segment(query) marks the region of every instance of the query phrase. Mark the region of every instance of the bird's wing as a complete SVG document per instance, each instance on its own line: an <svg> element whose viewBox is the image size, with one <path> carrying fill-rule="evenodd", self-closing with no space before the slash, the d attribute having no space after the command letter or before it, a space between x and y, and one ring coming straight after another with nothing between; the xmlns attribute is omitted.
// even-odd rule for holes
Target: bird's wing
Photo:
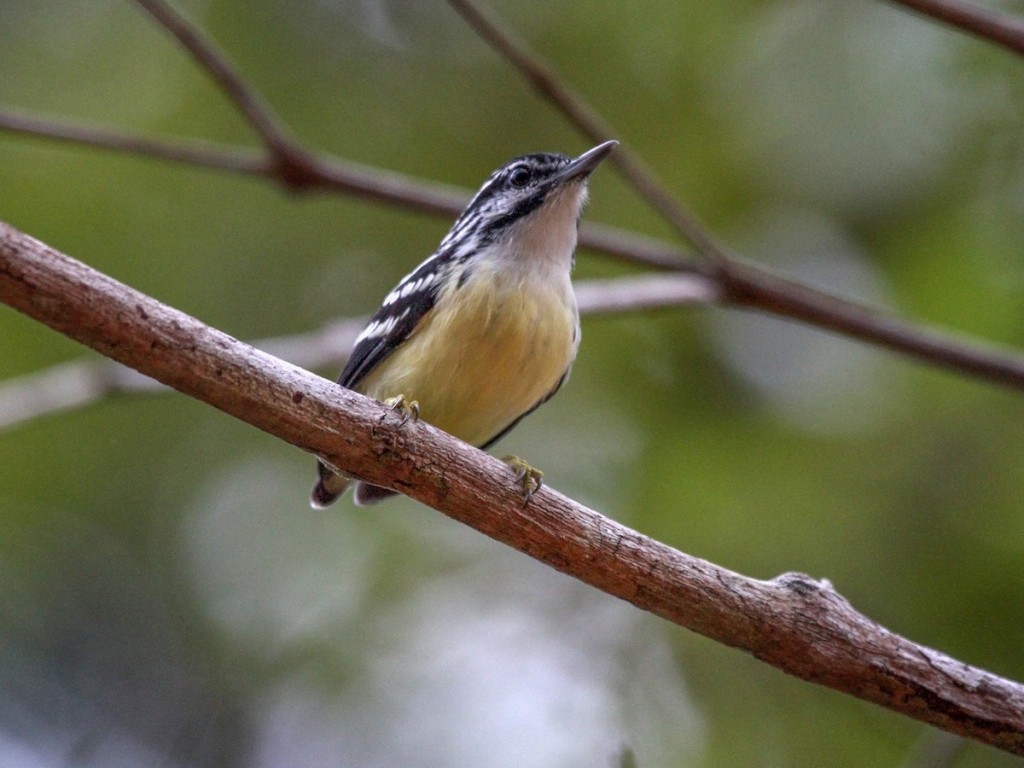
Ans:
<svg viewBox="0 0 1024 768"><path fill-rule="evenodd" d="M350 389L357 389L361 380L413 334L418 325L434 306L437 298L439 286L439 271L444 268L436 254L425 261L399 282L389 294L359 336L347 363L338 380L341 385Z"/></svg>

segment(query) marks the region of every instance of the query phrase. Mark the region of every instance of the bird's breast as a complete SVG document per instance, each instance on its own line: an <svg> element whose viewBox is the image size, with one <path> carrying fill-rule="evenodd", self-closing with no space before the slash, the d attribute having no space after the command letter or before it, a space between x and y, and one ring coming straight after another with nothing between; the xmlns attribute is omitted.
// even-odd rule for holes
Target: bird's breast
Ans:
<svg viewBox="0 0 1024 768"><path fill-rule="evenodd" d="M567 269L552 275L513 275L507 270L475 269L460 286L458 280L449 280L433 309L410 338L384 364L367 376L359 390L380 400L399 394L420 402L422 418L474 445L484 444L551 393L573 363L579 339L576 305Z"/></svg>

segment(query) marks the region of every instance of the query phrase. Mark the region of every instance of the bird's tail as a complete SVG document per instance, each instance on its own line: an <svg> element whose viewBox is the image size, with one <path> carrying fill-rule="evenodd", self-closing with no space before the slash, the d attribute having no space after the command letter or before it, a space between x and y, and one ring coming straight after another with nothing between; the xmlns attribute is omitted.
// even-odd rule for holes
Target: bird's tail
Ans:
<svg viewBox="0 0 1024 768"><path fill-rule="evenodd" d="M345 491L351 483L350 479L335 472L321 461L318 461L317 466L319 478L311 493L310 504L314 509L323 509L334 503Z"/></svg>
<svg viewBox="0 0 1024 768"><path fill-rule="evenodd" d="M323 509L331 505L342 495L353 482L351 478L336 472L319 460L317 465L319 477L310 497L310 505L315 509ZM355 486L354 501L357 506L369 506L396 495L395 491L363 482L357 482Z"/></svg>
<svg viewBox="0 0 1024 768"><path fill-rule="evenodd" d="M354 501L357 506L368 506L373 505L397 495L397 492L383 487L373 485L363 482L358 482L354 494Z"/></svg>

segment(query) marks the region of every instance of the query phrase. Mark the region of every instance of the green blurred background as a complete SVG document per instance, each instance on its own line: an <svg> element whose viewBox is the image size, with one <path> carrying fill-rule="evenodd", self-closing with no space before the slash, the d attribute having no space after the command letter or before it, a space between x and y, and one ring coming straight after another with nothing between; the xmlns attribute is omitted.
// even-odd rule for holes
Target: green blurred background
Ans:
<svg viewBox="0 0 1024 768"><path fill-rule="evenodd" d="M117 398L0 433L0 764L7 766L614 766L627 744L638 766L900 766L935 734L910 720L788 676L581 585L407 500L359 511L347 499L324 514L307 509L311 458L182 395ZM828 579L860 609L898 633L1009 678L1024 680L1024 397L767 316L692 308L585 320L582 351L569 386L501 445L545 469L551 485L668 544L759 579L795 569ZM741 253L808 282L1003 345L1024 346L1024 61L880 2L500 2L491 4L592 102L690 208ZM252 179L0 133L0 219L241 339L303 333L339 317L364 314L439 242L450 221L336 196L296 197ZM508 157L537 149L577 153L588 146L442 3L321 0L182 0L181 7L219 43L304 141L351 160L471 188ZM4 0L0 20L0 104L162 135L252 144L251 132L189 58L133 4L116 0ZM0 306L0 377L7 379L94 354ZM670 239L668 228L606 167L595 175L587 218ZM632 274L635 268L582 251L578 277ZM1005 766L1020 763L987 747L966 745L955 766Z"/></svg>

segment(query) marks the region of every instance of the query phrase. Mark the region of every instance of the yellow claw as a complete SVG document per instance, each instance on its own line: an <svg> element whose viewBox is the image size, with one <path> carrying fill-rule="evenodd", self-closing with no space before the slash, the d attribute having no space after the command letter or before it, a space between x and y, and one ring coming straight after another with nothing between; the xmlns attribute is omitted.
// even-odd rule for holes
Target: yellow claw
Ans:
<svg viewBox="0 0 1024 768"><path fill-rule="evenodd" d="M420 414L420 406L417 400L408 401L403 394L399 394L384 401L384 405L388 406L393 411L400 412L401 416L400 425L403 425L411 418L413 422L418 421Z"/></svg>
<svg viewBox="0 0 1024 768"><path fill-rule="evenodd" d="M512 454L501 459L515 472L516 480L521 486L524 496L524 501L528 502L537 491L542 487L544 474L541 470L536 469L522 459Z"/></svg>

